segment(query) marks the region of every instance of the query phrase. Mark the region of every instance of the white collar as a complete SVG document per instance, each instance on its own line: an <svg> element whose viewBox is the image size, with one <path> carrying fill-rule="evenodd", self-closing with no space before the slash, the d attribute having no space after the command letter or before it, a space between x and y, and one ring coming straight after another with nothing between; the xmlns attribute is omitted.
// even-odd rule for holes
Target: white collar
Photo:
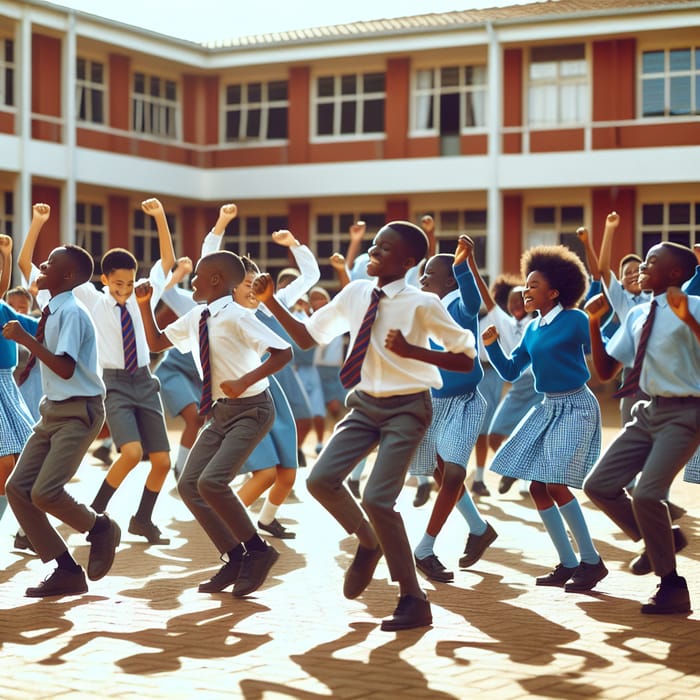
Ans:
<svg viewBox="0 0 700 700"><path fill-rule="evenodd" d="M563 307L559 303L551 309L545 316L541 316L538 326L540 327L551 324L558 314L563 311Z"/></svg>

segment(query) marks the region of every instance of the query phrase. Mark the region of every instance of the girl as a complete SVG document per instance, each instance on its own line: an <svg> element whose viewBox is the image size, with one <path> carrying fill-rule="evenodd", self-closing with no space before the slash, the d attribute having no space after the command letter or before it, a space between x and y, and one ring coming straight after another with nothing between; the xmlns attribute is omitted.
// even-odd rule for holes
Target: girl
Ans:
<svg viewBox="0 0 700 700"><path fill-rule="evenodd" d="M590 343L588 319L585 313L574 308L584 294L587 276L584 266L576 255L565 246L539 246L526 251L521 262L522 274L526 281L523 297L527 313L538 311L539 316L528 325L522 339L507 358L497 342L498 333L494 325L483 332L483 339L493 366L506 381L515 381L531 365L535 380L535 388L546 395L544 400L532 410L495 455L491 469L502 475L531 481L530 492L538 512L561 560L550 573L535 580L537 585L564 586L566 591L590 591L608 572L592 541L581 508L570 488L581 488L585 476L598 457L601 444L601 417L598 402L586 384L590 376L585 359ZM577 557L567 535L565 521L576 542L581 561Z"/></svg>

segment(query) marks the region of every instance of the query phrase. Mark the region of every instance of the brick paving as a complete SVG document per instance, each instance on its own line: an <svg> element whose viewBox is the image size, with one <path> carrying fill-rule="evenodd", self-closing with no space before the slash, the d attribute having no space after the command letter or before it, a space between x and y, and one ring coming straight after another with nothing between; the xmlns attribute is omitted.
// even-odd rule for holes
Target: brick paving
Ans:
<svg viewBox="0 0 700 700"><path fill-rule="evenodd" d="M689 616L645 617L638 608L654 590L656 578L633 576L626 568L639 549L623 537L602 514L583 501L588 522L611 574L591 594L575 594L534 586L534 579L556 563L554 551L530 502L514 488L504 496L497 495L497 475L486 473L492 496L480 499L480 509L500 535L482 561L466 572L457 567L468 530L458 514L451 516L435 547L444 564L456 570L455 584L424 583L433 607L433 627L397 633L382 633L378 624L395 606L396 593L383 560L366 594L354 602L342 598L342 577L355 549L352 541L306 492L302 468L295 489L296 498L280 510L280 521L298 533L296 540L270 540L282 554L265 586L248 599L233 599L229 592L199 595L195 587L219 567L215 552L176 495L171 477L156 508L156 521L172 540L169 546L147 546L125 531L147 469L143 463L130 475L113 500L110 511L122 525L124 535L112 571L85 595L40 601L23 597L25 588L38 583L51 569L30 555L8 550L16 524L9 510L0 524L0 613L0 698L244 698L251 700L346 698L396 698L447 700L483 696L496 699L535 698L697 699L700 693L700 547L697 541L700 488L677 481L671 497L688 510L681 523L691 543L679 557L679 572L687 577L697 612ZM398 504L414 544L425 529L430 505L412 508L414 488L408 483ZM89 458L69 488L89 502L104 475L104 470ZM89 551L83 536L63 530L79 561L85 565ZM605 440L615 433L614 407L607 400Z"/></svg>

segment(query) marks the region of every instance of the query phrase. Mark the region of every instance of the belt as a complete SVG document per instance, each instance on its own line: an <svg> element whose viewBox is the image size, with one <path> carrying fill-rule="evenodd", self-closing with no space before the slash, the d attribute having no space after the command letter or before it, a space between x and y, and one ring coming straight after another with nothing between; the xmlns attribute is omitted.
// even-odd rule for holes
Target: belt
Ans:
<svg viewBox="0 0 700 700"><path fill-rule="evenodd" d="M696 405L700 406L700 396L655 396L650 399L660 407L667 407L689 405Z"/></svg>

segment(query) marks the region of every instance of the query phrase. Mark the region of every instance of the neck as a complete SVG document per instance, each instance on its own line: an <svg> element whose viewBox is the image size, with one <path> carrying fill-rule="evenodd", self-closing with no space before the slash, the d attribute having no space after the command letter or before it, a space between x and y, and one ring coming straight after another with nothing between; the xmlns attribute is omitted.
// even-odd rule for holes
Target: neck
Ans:
<svg viewBox="0 0 700 700"><path fill-rule="evenodd" d="M405 277L405 273L404 275L385 276L381 276L377 278L377 286L381 288L382 287L387 285L395 281L403 279Z"/></svg>

